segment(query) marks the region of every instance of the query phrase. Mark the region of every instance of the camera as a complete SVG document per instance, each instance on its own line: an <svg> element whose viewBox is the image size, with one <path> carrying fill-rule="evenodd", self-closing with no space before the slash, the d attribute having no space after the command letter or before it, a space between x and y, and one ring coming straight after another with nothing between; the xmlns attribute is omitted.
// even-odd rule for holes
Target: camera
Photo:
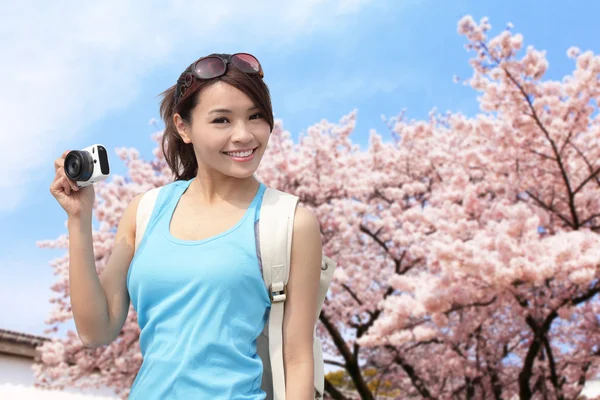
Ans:
<svg viewBox="0 0 600 400"><path fill-rule="evenodd" d="M110 173L107 152L104 146L99 144L95 144L84 149L71 151L66 155L64 163L64 168L66 176L77 184L80 188L88 186L107 178Z"/></svg>

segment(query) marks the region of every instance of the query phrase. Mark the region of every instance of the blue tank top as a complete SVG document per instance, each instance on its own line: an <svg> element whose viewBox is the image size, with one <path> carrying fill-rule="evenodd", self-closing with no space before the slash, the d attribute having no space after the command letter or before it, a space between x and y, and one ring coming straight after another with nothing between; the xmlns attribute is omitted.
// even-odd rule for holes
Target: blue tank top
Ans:
<svg viewBox="0 0 600 400"><path fill-rule="evenodd" d="M251 204L239 222L229 230L204 240L192 241L176 239L170 232L170 222L179 199L193 180L178 181L165 185L160 191L143 238L131 263L127 277L127 285L132 304L136 311L141 332L139 339L143 361L130 391L129 400L170 399L184 400L197 399L263 399L267 396L261 388L263 369L262 361L256 352L256 340L267 322L271 304L260 266L256 228L265 187L262 183Z"/></svg>

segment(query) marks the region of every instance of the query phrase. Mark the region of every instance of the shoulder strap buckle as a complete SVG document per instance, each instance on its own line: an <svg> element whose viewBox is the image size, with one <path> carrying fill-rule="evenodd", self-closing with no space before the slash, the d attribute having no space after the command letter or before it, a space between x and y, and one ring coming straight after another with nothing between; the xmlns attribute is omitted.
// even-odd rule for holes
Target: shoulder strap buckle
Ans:
<svg viewBox="0 0 600 400"><path fill-rule="evenodd" d="M271 303L273 303L282 302L286 300L286 285L283 284L283 282L276 282L271 285L269 294L270 296Z"/></svg>

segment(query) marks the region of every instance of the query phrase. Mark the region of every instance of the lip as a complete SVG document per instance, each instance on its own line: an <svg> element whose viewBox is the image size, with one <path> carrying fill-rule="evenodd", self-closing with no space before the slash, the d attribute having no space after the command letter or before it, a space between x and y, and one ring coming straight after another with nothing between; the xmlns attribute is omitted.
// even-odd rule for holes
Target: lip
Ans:
<svg viewBox="0 0 600 400"><path fill-rule="evenodd" d="M253 151L259 147L257 146L253 148L239 149L240 150L235 149L237 150L226 151L223 151L223 153L243 152L249 151Z"/></svg>
<svg viewBox="0 0 600 400"><path fill-rule="evenodd" d="M246 163L250 162L255 158L258 147L254 148L256 149L253 149L249 156L245 157L238 157L230 155L230 154L225 153L223 154L228 156L228 158L229 158L235 162L240 163Z"/></svg>

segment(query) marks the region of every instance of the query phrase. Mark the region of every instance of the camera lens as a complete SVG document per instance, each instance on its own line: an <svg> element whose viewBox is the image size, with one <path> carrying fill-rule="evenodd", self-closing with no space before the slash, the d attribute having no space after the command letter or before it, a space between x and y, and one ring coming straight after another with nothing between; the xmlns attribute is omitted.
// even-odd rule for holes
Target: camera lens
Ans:
<svg viewBox="0 0 600 400"><path fill-rule="evenodd" d="M81 168L81 162L79 158L75 157L71 157L67 163L65 160L66 172L67 176L75 176L79 175Z"/></svg>
<svg viewBox="0 0 600 400"><path fill-rule="evenodd" d="M65 159L64 166L65 164L65 172L68 178L74 181L85 181L89 180L93 173L93 159L90 153L86 151L79 151L75 150L68 153Z"/></svg>

